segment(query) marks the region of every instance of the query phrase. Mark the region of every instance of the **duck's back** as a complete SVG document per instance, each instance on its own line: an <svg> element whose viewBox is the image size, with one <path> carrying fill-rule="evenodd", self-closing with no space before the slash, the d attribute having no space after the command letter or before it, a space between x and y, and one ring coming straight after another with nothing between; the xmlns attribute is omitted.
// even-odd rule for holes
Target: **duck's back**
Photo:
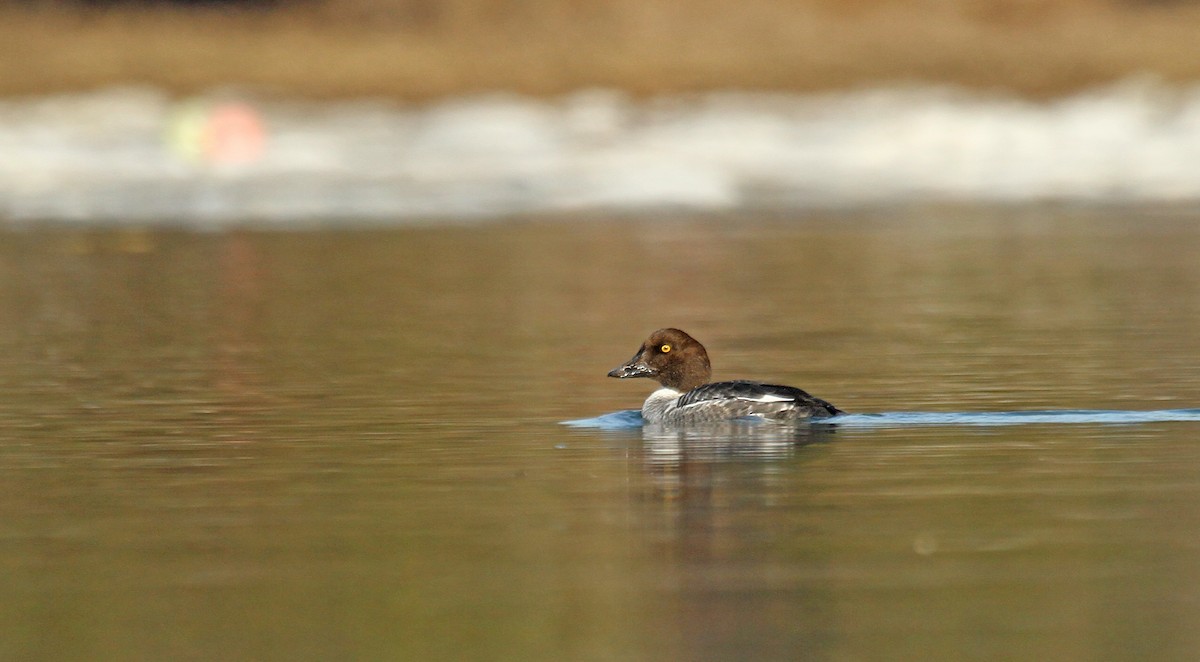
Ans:
<svg viewBox="0 0 1200 662"><path fill-rule="evenodd" d="M801 420L813 418L825 418L844 413L831 404L794 387L739 380L704 384L680 396L677 406L670 414L671 418L681 421L701 422L746 417L757 417L780 420Z"/></svg>

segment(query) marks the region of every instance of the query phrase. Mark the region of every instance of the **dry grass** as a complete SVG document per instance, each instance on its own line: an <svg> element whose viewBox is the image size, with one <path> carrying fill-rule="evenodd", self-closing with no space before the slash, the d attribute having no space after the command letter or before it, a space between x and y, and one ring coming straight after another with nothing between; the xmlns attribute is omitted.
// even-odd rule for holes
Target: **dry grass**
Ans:
<svg viewBox="0 0 1200 662"><path fill-rule="evenodd" d="M1200 6L1189 4L1134 6L1094 0L851 0L747 0L736 4L721 0L614 0L599 3L580 0L540 0L521 4L491 0L332 0L328 3L268 12L238 12L122 9L105 12L7 9L0 13L0 95L35 94L127 83L150 83L182 94L233 83L258 86L290 96L325 97L369 95L418 100L460 92L505 89L538 95L556 94L588 86L612 86L638 93L677 92L721 88L815 91L898 81L926 81L1005 89L1032 96L1066 92L1149 71L1167 80L1200 80Z"/></svg>

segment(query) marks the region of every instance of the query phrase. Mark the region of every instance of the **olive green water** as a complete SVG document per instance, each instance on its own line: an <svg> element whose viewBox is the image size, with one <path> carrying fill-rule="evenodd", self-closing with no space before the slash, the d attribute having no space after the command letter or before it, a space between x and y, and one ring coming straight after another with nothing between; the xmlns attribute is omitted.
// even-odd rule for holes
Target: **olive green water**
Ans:
<svg viewBox="0 0 1200 662"><path fill-rule="evenodd" d="M750 377L795 384L854 412L1192 408L1200 402L1200 215L1139 210L1096 212L1048 209L789 218L566 220L381 231L180 233L126 230L19 230L0 237L0 660L868 660L891 659L1188 660L1200 653L1200 423L844 429L808 445L760 444L749 438L692 447L632 432L570 429L557 423L638 406L651 384L604 378L657 326L679 325L707 343L718 378Z"/></svg>

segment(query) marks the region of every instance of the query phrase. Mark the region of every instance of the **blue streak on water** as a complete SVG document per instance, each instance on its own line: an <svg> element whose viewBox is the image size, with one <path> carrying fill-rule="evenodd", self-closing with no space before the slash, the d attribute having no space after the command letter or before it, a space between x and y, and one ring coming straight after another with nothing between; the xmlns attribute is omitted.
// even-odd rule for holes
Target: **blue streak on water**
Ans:
<svg viewBox="0 0 1200 662"><path fill-rule="evenodd" d="M623 410L616 412L605 414L592 418L564 421L560 423L571 427L603 429L609 430L643 428L644 422L640 410Z"/></svg>
<svg viewBox="0 0 1200 662"><path fill-rule="evenodd" d="M1034 424L1104 424L1127 425L1163 422L1200 422L1200 409L1171 409L1167 410L1043 410L996 412L890 412L871 414L845 414L815 422L822 425L835 425L848 428L886 428L916 426L1000 426ZM591 418L566 421L561 423L572 427L614 430L640 428L644 423L639 410L624 410Z"/></svg>
<svg viewBox="0 0 1200 662"><path fill-rule="evenodd" d="M1119 424L1123 425L1162 422L1200 421L1200 409L1144 410L1047 410L992 412L894 412L874 414L845 414L826 421L842 427L870 428L875 427L932 426L998 426L1032 424Z"/></svg>

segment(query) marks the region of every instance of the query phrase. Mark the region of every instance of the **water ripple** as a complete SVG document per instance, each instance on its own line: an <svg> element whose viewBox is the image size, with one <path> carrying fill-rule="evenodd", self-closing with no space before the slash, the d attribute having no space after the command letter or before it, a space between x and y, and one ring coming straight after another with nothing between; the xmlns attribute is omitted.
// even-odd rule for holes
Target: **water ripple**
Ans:
<svg viewBox="0 0 1200 662"><path fill-rule="evenodd" d="M1106 424L1127 425L1164 422L1200 422L1200 409L1170 409L1164 410L1043 410L994 412L889 412L869 414L846 414L820 421L819 425L833 425L850 428L886 428L916 426L1001 426L1031 424ZM580 428L607 429L628 429L641 427L645 424L638 410L624 410L591 418L563 421L563 425Z"/></svg>

